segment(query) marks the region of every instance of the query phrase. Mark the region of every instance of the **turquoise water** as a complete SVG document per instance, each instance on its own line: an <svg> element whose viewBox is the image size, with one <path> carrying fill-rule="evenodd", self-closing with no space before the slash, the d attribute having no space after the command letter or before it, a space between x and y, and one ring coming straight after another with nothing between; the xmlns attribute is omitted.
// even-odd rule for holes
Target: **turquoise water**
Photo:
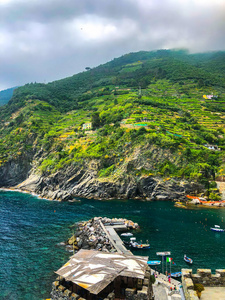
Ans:
<svg viewBox="0 0 225 300"><path fill-rule="evenodd" d="M151 246L149 250L136 251L135 254L148 255L150 260L157 259L156 251L171 251L171 256L176 265L172 265L172 272L178 271L182 268L189 267L183 260L183 255L186 254L194 260L193 269L202 268L225 268L225 233L213 233L209 228L215 224L225 228L225 209L198 209L184 210L173 207L173 203L165 202L144 202L135 200L125 201L98 201L83 199L79 202L73 203L61 203L39 199L30 195L16 192L0 191L0 288L0 299L15 300L33 300L50 298L51 284L57 276L53 273L66 261L72 253L66 252L64 247L57 244L65 240L72 235L70 227L74 222L90 219L95 216L124 217L139 223L141 229L134 235L144 242L147 238Z"/></svg>

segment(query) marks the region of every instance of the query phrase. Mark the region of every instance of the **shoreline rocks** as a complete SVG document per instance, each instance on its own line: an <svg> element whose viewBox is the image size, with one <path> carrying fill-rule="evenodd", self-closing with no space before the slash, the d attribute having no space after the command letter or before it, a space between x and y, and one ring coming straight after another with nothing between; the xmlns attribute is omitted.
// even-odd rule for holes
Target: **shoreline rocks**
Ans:
<svg viewBox="0 0 225 300"><path fill-rule="evenodd" d="M195 191L198 193L203 190L202 186L194 182L183 181L173 178L167 181L161 178L151 177L143 177L136 181L131 180L130 182L127 177L122 181L111 182L107 181L101 181L97 178L83 178L80 183L71 182L60 180L60 184L52 179L51 181L47 178L35 175L32 175L24 181L16 186L10 188L13 189L35 194L42 198L61 201L71 201L75 198L81 198L101 200L103 199L107 200L118 199L137 199L149 201L170 201L176 199L183 201L186 201L186 194Z"/></svg>
<svg viewBox="0 0 225 300"><path fill-rule="evenodd" d="M70 250L77 251L81 249L92 250L94 249L99 251L110 252L112 253L117 251L113 245L110 241L103 229L100 223L100 220L104 224L122 224L122 223L126 226L127 230L139 228L138 224L126 219L121 219L123 218L118 219L116 218L112 219L105 217L96 217L87 221L80 222L75 224L76 229L74 233L65 243Z"/></svg>
<svg viewBox="0 0 225 300"><path fill-rule="evenodd" d="M103 199L107 200L116 199L137 199L151 201L170 201L175 199L184 200L187 194L194 193L199 193L203 191L204 187L196 182L192 182L178 178L164 178L150 175L136 176L131 171L124 169L119 177L98 178L98 173L99 169L97 161L88 162L81 165L71 165L52 174L45 173L41 175L35 164L31 165L31 159L29 156L23 166L23 161L12 162L0 167L0 177L1 187L14 189L27 192L38 195L39 197L51 200L66 201L70 201L78 197L99 200Z"/></svg>

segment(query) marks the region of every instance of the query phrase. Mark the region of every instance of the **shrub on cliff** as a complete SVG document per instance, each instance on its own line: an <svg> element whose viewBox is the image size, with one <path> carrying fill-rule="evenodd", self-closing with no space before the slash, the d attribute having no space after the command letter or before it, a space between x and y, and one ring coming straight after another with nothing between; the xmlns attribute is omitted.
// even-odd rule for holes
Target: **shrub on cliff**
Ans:
<svg viewBox="0 0 225 300"><path fill-rule="evenodd" d="M197 295L199 298L199 300L201 296L201 292L204 290L204 286L202 284L198 283L197 283L195 284L194 285L194 290L196 291Z"/></svg>

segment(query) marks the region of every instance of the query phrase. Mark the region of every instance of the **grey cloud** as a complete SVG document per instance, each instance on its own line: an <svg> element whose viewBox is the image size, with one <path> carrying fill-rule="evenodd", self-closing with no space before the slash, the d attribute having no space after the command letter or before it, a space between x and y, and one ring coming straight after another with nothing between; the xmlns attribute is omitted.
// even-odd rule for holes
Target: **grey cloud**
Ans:
<svg viewBox="0 0 225 300"><path fill-rule="evenodd" d="M105 62L126 53L142 50L152 50L164 48L186 47L193 51L224 50L225 46L224 30L225 26L225 7L221 0L217 0L213 2L196 0L191 1L185 0L124 0L118 1L114 0L63 0L49 0L44 3L38 0L12 0L6 5L0 5L0 89L22 84L33 81L50 81L72 75L83 70L87 65L92 67Z"/></svg>

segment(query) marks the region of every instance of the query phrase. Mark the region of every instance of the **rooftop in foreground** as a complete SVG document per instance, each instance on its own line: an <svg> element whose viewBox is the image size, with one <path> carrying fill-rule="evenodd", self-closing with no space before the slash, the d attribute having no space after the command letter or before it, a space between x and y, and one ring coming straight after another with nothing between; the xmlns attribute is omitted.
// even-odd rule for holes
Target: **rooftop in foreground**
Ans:
<svg viewBox="0 0 225 300"><path fill-rule="evenodd" d="M70 281L94 294L98 294L100 292L116 278L116 277L121 276L140 279L144 279L145 273L147 266L148 257L128 255L123 254L119 253L106 253L93 250L83 250L83 249L71 257L69 261L55 273L61 276L66 279L64 280Z"/></svg>

